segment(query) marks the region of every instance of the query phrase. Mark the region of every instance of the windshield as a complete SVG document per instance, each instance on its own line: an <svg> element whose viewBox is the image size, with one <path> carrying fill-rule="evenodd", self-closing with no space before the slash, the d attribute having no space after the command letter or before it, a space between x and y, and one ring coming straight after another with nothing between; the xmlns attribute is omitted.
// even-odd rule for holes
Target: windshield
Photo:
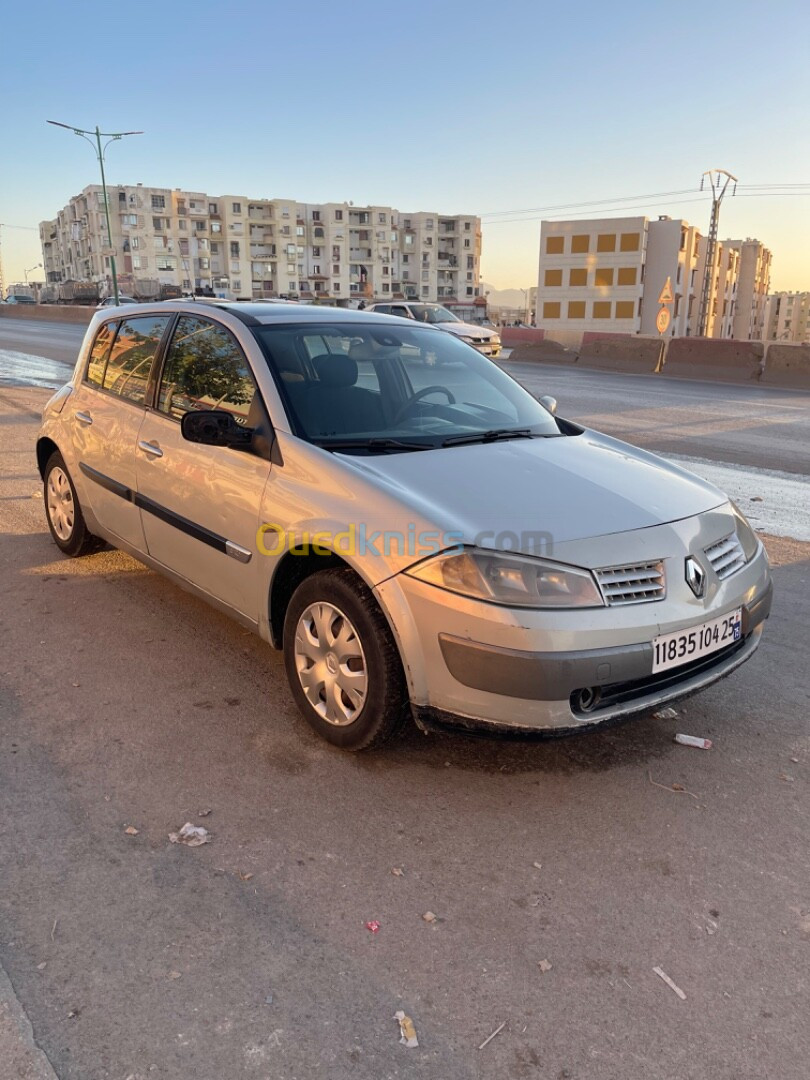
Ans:
<svg viewBox="0 0 810 1080"><path fill-rule="evenodd" d="M452 312L445 308L437 305L423 304L410 304L409 309L416 321L431 324L437 324L461 321Z"/></svg>
<svg viewBox="0 0 810 1080"><path fill-rule="evenodd" d="M349 324L276 324L253 328L271 367L295 433L316 444L342 450L375 453L427 449L500 439L554 436L561 434L556 422L546 409L506 373L474 349L449 333L407 325L402 329L360 322Z"/></svg>

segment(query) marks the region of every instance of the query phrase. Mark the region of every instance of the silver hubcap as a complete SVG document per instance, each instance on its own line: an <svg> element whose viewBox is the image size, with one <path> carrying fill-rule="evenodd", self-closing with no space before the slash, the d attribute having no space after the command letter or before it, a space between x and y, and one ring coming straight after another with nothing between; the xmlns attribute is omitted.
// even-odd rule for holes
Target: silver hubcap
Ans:
<svg viewBox="0 0 810 1080"><path fill-rule="evenodd" d="M358 635L351 621L335 605L321 602L309 606L300 616L295 635L295 661L300 684L311 706L322 719L337 726L347 725L356 720L366 700L368 681L365 657Z"/></svg>
<svg viewBox="0 0 810 1080"><path fill-rule="evenodd" d="M57 536L63 541L69 541L73 533L75 518L75 509L71 487L67 475L59 466L52 468L48 478L47 489L47 506L49 519Z"/></svg>

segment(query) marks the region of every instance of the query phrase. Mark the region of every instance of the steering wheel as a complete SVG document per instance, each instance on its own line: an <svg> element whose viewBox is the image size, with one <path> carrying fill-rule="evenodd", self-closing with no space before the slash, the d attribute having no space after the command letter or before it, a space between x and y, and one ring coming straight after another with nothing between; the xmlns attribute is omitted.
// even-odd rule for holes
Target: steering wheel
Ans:
<svg viewBox="0 0 810 1080"><path fill-rule="evenodd" d="M456 399L452 392L445 387L438 385L432 385L419 390L409 397L407 401L401 406L393 420L394 425L398 424L412 405L424 397L432 393L437 392L444 394L448 400L448 404L456 404Z"/></svg>

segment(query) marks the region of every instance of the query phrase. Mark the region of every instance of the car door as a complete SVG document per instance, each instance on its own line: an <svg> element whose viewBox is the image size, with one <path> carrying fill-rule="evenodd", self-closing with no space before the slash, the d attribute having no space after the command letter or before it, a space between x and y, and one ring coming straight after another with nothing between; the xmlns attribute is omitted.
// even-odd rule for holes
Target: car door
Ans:
<svg viewBox="0 0 810 1080"><path fill-rule="evenodd" d="M172 318L167 316L144 316L106 322L101 325L92 346L84 376L70 398L73 449L81 476L84 496L91 512L103 529L140 551L146 549L140 515L134 501L136 486L136 457L139 432L144 417L147 387L162 338Z"/></svg>
<svg viewBox="0 0 810 1080"><path fill-rule="evenodd" d="M230 330L211 318L182 314L174 328L162 368L154 407L147 412L138 439L137 485L143 530L149 555L212 596L256 622L259 614L257 537L262 496L269 474L271 462L250 451L192 443L183 438L179 421L187 410L225 409L248 427L262 403L247 359Z"/></svg>

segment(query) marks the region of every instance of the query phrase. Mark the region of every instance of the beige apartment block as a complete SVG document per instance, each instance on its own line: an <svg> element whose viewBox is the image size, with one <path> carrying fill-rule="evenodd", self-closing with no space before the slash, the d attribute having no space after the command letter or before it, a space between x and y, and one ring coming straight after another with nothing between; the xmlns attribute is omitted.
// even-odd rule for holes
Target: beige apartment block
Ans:
<svg viewBox="0 0 810 1080"><path fill-rule="evenodd" d="M793 292L779 291L768 296L766 302L763 339L769 341L780 341L788 343L810 344L810 292Z"/></svg>
<svg viewBox="0 0 810 1080"><path fill-rule="evenodd" d="M567 337L576 332L595 331L658 334L656 320L661 307L667 307L670 318L666 336L688 336L697 334L708 245L696 227L681 219L662 216L655 220L637 217L542 222L540 260L535 324ZM762 336L771 254L758 240L717 242L712 259L706 337L757 339ZM671 292L671 302L661 302Z"/></svg>
<svg viewBox="0 0 810 1080"><path fill-rule="evenodd" d="M208 196L204 193L158 188L116 186L108 188L112 229L112 249L108 245L101 187L93 184L69 202L53 221L41 222L40 235L48 284L75 280L96 282L104 294L111 291L110 256L114 250L121 290L139 297L157 296L168 287L200 288L238 299L287 297L345 304L394 298L441 301L469 316L483 303L480 293L481 226L478 217L421 212L407 214L388 206L355 206L352 202L308 204L285 198L257 199L241 195Z"/></svg>

